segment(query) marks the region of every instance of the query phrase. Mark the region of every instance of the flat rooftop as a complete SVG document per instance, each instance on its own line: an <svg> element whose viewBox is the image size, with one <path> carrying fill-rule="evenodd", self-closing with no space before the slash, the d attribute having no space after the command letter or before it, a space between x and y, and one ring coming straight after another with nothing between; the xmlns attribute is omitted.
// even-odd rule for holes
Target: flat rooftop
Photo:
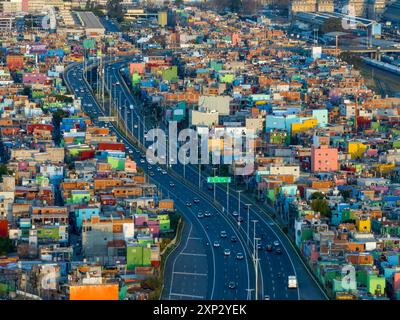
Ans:
<svg viewBox="0 0 400 320"><path fill-rule="evenodd" d="M98 17L93 13L89 11L84 11L80 12L76 12L80 21L83 26L83 27L91 29L105 29L103 25L100 21Z"/></svg>

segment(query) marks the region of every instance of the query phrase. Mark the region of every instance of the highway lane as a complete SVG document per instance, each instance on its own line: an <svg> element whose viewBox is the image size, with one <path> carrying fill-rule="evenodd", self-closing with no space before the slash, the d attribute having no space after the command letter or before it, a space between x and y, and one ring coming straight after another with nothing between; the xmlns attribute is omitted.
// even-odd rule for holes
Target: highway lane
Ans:
<svg viewBox="0 0 400 320"><path fill-rule="evenodd" d="M249 287L244 283L249 282L250 273L247 258L245 263L246 269L241 271L243 265L242 261L236 261L232 265L227 261L230 257L223 258L222 249L230 249L231 252L238 253L231 248L231 244L226 243L224 247L221 243L221 254L217 255L216 262L217 266L224 265L224 275L218 275L217 279L228 279L232 277L238 280L237 286L241 291L237 294L231 297L233 290L227 290L224 287L223 295L218 295L224 299L228 298L232 299L236 298L245 299L245 289ZM181 180L172 177L168 175L156 175L159 179L157 182L160 189L163 190L172 180L178 190L179 194L184 195L184 199L180 198L183 202L192 201L197 194L197 191L191 187L182 185ZM210 244L219 238L220 231L225 230L228 232L231 227L222 219L217 215L215 215L215 219L220 220L217 225L223 228L225 225L225 229L218 230L210 229L205 233L210 236ZM125 101L133 105L134 101L129 101L130 93L120 90L121 86L115 87L115 96L120 97L124 97L128 101L120 100L120 104L128 105ZM112 76L109 78L111 83L118 83L117 78L117 68L108 68L108 69ZM204 212L205 210L209 209L206 198L202 200L197 206L199 210ZM188 189L192 190L192 194L188 194ZM245 255L243 244L241 250ZM121 110L121 115L124 115L124 110ZM170 193L173 193L170 188L167 187ZM147 165L144 170L148 170ZM132 118L128 116L128 120ZM217 290L222 287L220 285ZM241 278L238 277L242 274ZM197 220L199 219L195 216Z"/></svg>
<svg viewBox="0 0 400 320"><path fill-rule="evenodd" d="M211 254L214 249L211 245L207 246L206 242L210 243L219 237L220 230L215 228L211 228L205 232L203 226L203 230L197 228L195 234L192 238L200 238L191 240L199 240L208 238L208 241L198 241L205 252L205 259L192 265L197 271L192 273L190 269L174 271L173 276L176 279L184 275L186 281L171 281L174 288L170 292L169 298L194 298L205 297L209 299L245 299L246 295L245 288L249 287L249 278L250 274L248 260L229 263L229 259L233 260L233 256L228 257L224 257L221 249L218 255ZM195 191L189 192L190 188L181 186L180 181L162 174L158 174L150 178L151 181L159 184L160 189L166 192L170 192L171 197L176 199L177 207L185 216L191 225L195 226L201 224L195 213L191 208L187 208L183 203L187 201L191 201L196 195ZM84 94L80 93L83 81L79 81L79 65L66 72L66 77L72 89L77 95L81 95L83 108L86 111L90 114L97 112L101 114L99 107L92 96L84 90ZM215 285L215 278L228 280L234 277L238 282L237 290L227 290L227 286ZM185 252L181 249L179 257L185 256L192 251L201 251L195 241L190 241L192 243L185 247ZM205 290L204 281L197 281L195 273L203 274L210 272L207 277L208 283ZM168 186L171 180L175 181L176 188L176 192L186 196L178 198L174 191ZM244 252L244 248L238 250L233 247L235 244L227 243L223 248L230 248L232 252L243 250ZM229 225L222 220L215 224L220 226L229 230ZM188 289L190 293L185 293L185 289L181 287L188 283L193 283ZM120 139L127 142L123 136L116 132ZM195 277L195 281L190 281L186 279L191 276ZM139 154L136 154L134 158L139 163ZM199 207L204 210L206 207L200 202ZM132 149L134 148L131 144L125 143ZM183 263L184 268L192 264L187 264ZM173 295L177 290L180 295ZM180 267L182 263L174 264ZM214 268L209 267L214 264ZM219 220L216 215L215 219ZM216 288L214 293L213 287ZM147 170L147 166L143 167Z"/></svg>
<svg viewBox="0 0 400 320"><path fill-rule="evenodd" d="M124 64L124 62L120 62L116 63L113 63L106 67L105 71L107 82L114 84L112 88L114 96L119 99L119 105L122 105L124 107L118 109L121 111L121 116L126 118L128 124L128 128L132 128L132 118L134 122L138 118L138 129L132 129L134 134L140 134L141 138L143 138L143 132L147 130L142 129L145 128L147 129L143 120L138 113L136 108L139 104L137 102L131 94L130 90L126 87L124 81L120 75L119 70ZM242 238L236 233L235 228L235 224L227 219L222 213L219 208L214 206L214 208L225 221L230 222L228 228L235 231L237 238ZM263 279L261 279L261 296L263 296ZM187 185L194 190L194 194L198 192L191 184ZM135 108L131 110L131 109L127 107L134 104ZM149 146L150 142L145 142L146 146ZM134 112L134 116L130 115L129 116L130 112ZM251 253L247 251L250 258ZM209 199L205 199L205 201L209 202ZM179 183L183 182L179 179ZM163 124L160 124L161 129ZM247 259L246 251L244 252L246 256Z"/></svg>
<svg viewBox="0 0 400 320"><path fill-rule="evenodd" d="M282 258L278 257L270 258L271 262L265 258L263 252L260 252L260 256L259 271L261 275L260 279L261 287L259 298L267 295L276 299L299 299L298 290L288 290L284 277L291 274L290 272L282 272L281 271L283 265L284 265L286 269L287 264L282 264L276 264L275 260L279 261ZM123 79L118 73L118 69L122 67L125 64L122 62L113 64L114 67L110 67L108 70L113 73L114 83L123 83ZM186 177L194 186L198 180L196 173L188 164L186 171ZM132 103L134 102L133 98L127 88L122 87L123 95L128 100L127 102ZM243 228L236 230L242 232L244 238L253 238L253 230L251 225L249 237ZM172 169L177 172L183 175L183 166L178 164L179 165L173 165ZM230 215L226 218L231 220L234 229L237 225L235 220ZM139 130L141 128L137 128L138 132L143 133L143 129ZM139 123L139 127L144 127L144 123ZM282 273L282 275L279 279L277 274L280 272ZM129 127L130 120L128 115L127 119ZM220 215L224 216L221 211L217 209ZM221 199L218 193L217 201ZM122 104L126 104L126 101L122 101ZM250 240L250 248L253 247ZM234 206L231 202L232 209ZM220 201L222 205L224 201ZM132 100L128 101L130 97ZM274 278L276 274L277 279ZM163 127L161 123L160 127Z"/></svg>
<svg viewBox="0 0 400 320"><path fill-rule="evenodd" d="M265 270L265 277L261 277L265 284L265 294L278 299L325 299L326 297L321 289L312 278L291 243L269 216L265 214L261 213L252 206L249 212L250 220L257 220L256 236L260 237L263 236L261 243L264 248L266 244L278 240L283 251L282 255L266 254L265 250L260 250L260 267L261 271ZM185 170L186 180L190 181L195 186L198 180L198 170L192 165L186 165ZM229 195L229 212L238 211L238 197L235 192L231 191ZM226 192L223 187L217 186L216 199L223 207L226 207ZM296 275L298 279L299 289L287 289L287 277L290 275ZM250 221L249 232L247 236L247 228L239 228L243 233L245 238L253 239L253 225ZM201 177L201 188L211 196L214 192L206 189L206 177ZM172 165L172 169L183 176L183 164ZM125 63L115 64L115 69L121 68ZM241 198L241 206L244 206L246 200ZM123 82L122 77L118 77L119 82ZM247 220L241 226L245 227ZM230 217L234 222L234 217Z"/></svg>
<svg viewBox="0 0 400 320"><path fill-rule="evenodd" d="M249 232L251 239L254 231L252 220L257 220L256 233L259 237L263 236L261 243L264 249L267 244L271 244L277 240L283 250L282 255L277 255L265 252L265 249L261 251L260 261L261 267L266 270L270 269L270 281L266 280L270 285L266 285L268 293L272 298L275 295L277 299L292 299L313 300L326 299L326 296L316 282L314 281L287 237L282 232L270 216L255 208L254 202L248 201L247 197L241 194L241 215L244 220L241 224L241 228L247 235L247 210L244 203L252 203L249 212ZM237 193L230 187L229 196L229 212L238 211L238 203L239 197ZM222 206L226 207L226 186L216 184L216 199ZM194 181L197 185L198 177L198 171L192 166L186 166L185 172L187 179ZM298 289L287 289L287 277L290 275L296 275L298 280ZM201 176L201 188L212 197L214 190L208 190L206 176ZM264 210L272 210L272 208L264 207ZM267 259L267 265L262 261ZM180 172L184 173L182 167ZM278 273L282 274L278 278Z"/></svg>

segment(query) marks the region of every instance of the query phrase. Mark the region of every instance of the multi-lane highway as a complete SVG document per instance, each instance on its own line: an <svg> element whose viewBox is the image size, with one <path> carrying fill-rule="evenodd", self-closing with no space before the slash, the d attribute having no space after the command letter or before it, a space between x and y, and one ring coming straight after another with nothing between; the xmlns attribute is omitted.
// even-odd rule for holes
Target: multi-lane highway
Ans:
<svg viewBox="0 0 400 320"><path fill-rule="evenodd" d="M206 177L201 176L199 189L199 171L192 165L173 164L164 174L146 163L142 163L151 181L157 184L159 188L176 200L178 210L184 214L186 221L183 240L168 259L165 286L163 294L164 299L204 299L225 299L232 298L243 299L247 297L247 289L254 289L254 268L251 261L254 246L253 239L254 235L259 238L260 247L258 251L259 265L259 299L268 296L272 299L323 299L327 297L311 276L287 237L267 214L252 205L248 211L244 204L248 202L243 196L239 204L237 192L230 190L228 199L230 212L226 211L227 197L226 186L216 188L216 203L213 202L213 191L207 188ZM133 97L120 72L121 67L126 67L127 59L106 64L105 71L105 82L113 97L121 119L126 122L128 130L143 142L147 128L141 112L141 104ZM84 109L93 114L102 112L93 97L85 95L84 99L91 99L86 104L83 100ZM70 70L65 73L71 84L83 85L84 80L80 74ZM288 275L297 275L298 289L288 289L287 282ZM239 225L232 213L240 209L243 220ZM281 250L266 251L266 246L275 242ZM243 253L246 259L238 260L234 257L238 252ZM212 212L213 217L204 217L199 211L204 214L204 210ZM220 239L220 231L226 231L228 235L226 239ZM224 249L230 249L230 256L223 256ZM217 239L221 243L219 248L212 246ZM235 289L228 288L229 282L235 282ZM232 234L239 240L235 243L230 241ZM119 137L130 145L120 133L115 131ZM192 203L195 197L199 198L199 204ZM191 202L192 206L188 207L185 202ZM139 162L146 162L136 157ZM74 70L80 70L77 65ZM220 279L224 279L222 286ZM250 297L254 298L254 291ZM76 92L76 88L70 88Z"/></svg>
<svg viewBox="0 0 400 320"><path fill-rule="evenodd" d="M175 200L177 210L185 217L185 225L182 240L170 256L169 256L165 274L165 283L162 298L167 299L247 299L247 288L254 288L254 269L250 262L249 255L239 235L226 218L219 215L217 209L209 205L206 198L190 185L182 183L178 176L172 175L155 165L151 165L147 163L143 153L129 142L113 125L108 124L113 133L117 135L120 141L124 141L127 147L127 151L144 169L151 183L155 183L163 194ZM137 109L140 105L136 103L130 93L119 80L118 70L123 62L116 62L115 64L106 66L105 78L107 87L113 89L113 101L119 101L119 106L134 106L126 111L120 109L120 116L127 115L126 119L133 119L133 123L128 122L128 127L132 129L134 135L138 133L143 123L137 121L139 113ZM101 108L94 97L91 90L82 74L82 64L75 64L68 67L64 75L64 79L68 87L76 96L81 98L83 110L90 115L103 115ZM221 231L226 231L227 237L221 239ZM243 253L243 259L237 259L237 253ZM237 242L231 242L231 236L236 236ZM228 288L231 281L235 284L233 288ZM226 249L230 251L230 255L224 255ZM219 247L214 246L215 241L219 242ZM207 210L210 213L210 217L205 216ZM197 204L192 200L196 199L200 200ZM99 125L108 125L100 122ZM186 205L190 202L191 206Z"/></svg>

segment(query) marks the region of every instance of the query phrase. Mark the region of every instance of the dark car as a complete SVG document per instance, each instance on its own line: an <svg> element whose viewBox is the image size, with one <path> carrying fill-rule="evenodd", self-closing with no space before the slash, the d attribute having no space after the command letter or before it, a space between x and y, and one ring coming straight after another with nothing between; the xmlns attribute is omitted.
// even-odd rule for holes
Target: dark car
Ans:
<svg viewBox="0 0 400 320"><path fill-rule="evenodd" d="M231 289L235 289L236 287L236 283L232 281L230 283L229 281L228 287Z"/></svg>
<svg viewBox="0 0 400 320"><path fill-rule="evenodd" d="M192 206L191 202L186 202L186 206L191 207Z"/></svg>
<svg viewBox="0 0 400 320"><path fill-rule="evenodd" d="M243 222L243 217L242 216L238 216L237 219L238 222Z"/></svg>
<svg viewBox="0 0 400 320"><path fill-rule="evenodd" d="M208 190L213 190L214 188L214 186L213 185L209 185L207 186Z"/></svg>
<svg viewBox="0 0 400 320"><path fill-rule="evenodd" d="M196 204L200 202L201 201L197 198L196 198L192 200L194 201L193 202Z"/></svg>
<svg viewBox="0 0 400 320"><path fill-rule="evenodd" d="M266 247L266 251L271 252L273 251L273 249L272 245L268 244Z"/></svg>
<svg viewBox="0 0 400 320"><path fill-rule="evenodd" d="M243 260L244 258L244 257L243 253L239 252L238 252L236 256L236 259L239 260Z"/></svg>
<svg viewBox="0 0 400 320"><path fill-rule="evenodd" d="M280 248L276 248L275 252L277 255L281 255L282 254L282 250Z"/></svg>
<svg viewBox="0 0 400 320"><path fill-rule="evenodd" d="M232 236L231 238L231 242L235 243L236 241L237 243L237 240L236 236Z"/></svg>
<svg viewBox="0 0 400 320"><path fill-rule="evenodd" d="M204 214L205 217L211 217L211 213L209 211L205 211Z"/></svg>

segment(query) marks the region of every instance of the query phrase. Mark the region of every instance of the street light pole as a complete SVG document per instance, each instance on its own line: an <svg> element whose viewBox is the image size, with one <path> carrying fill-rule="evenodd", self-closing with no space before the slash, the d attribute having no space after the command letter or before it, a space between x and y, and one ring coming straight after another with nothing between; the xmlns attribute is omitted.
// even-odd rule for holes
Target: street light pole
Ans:
<svg viewBox="0 0 400 320"><path fill-rule="evenodd" d="M145 146L145 139L146 125L145 126L146 115L144 115L143 118L143 130L142 128L143 133L142 131L143 137L143 146Z"/></svg>
<svg viewBox="0 0 400 320"><path fill-rule="evenodd" d="M201 165L199 162L198 167L198 184L200 190L201 188Z"/></svg>
<svg viewBox="0 0 400 320"><path fill-rule="evenodd" d="M216 184L214 181L213 186L214 184L213 191L214 203L216 200ZM213 172L213 177L215 177L215 170L217 170L217 168L215 167L212 168Z"/></svg>
<svg viewBox="0 0 400 320"><path fill-rule="evenodd" d="M134 135L133 130L134 126L133 121L133 105L130 105L131 119L131 133L133 137Z"/></svg>
<svg viewBox="0 0 400 320"><path fill-rule="evenodd" d="M226 192L227 198L227 214L229 214L229 181L227 184L227 194Z"/></svg>
<svg viewBox="0 0 400 320"><path fill-rule="evenodd" d="M255 266L255 300L258 300L258 273L259 263L258 252L258 248L256 248L255 255L255 261L254 259ZM257 246L258 246L258 242L260 239L258 238L253 239L256 241Z"/></svg>
<svg viewBox="0 0 400 320"><path fill-rule="evenodd" d="M138 124L138 143L140 146L140 140L141 142L140 135L140 121L139 114L137 114Z"/></svg>
<svg viewBox="0 0 400 320"><path fill-rule="evenodd" d="M125 118L125 135L127 136L128 131L128 127L127 114L127 106L125 100L124 102Z"/></svg>
<svg viewBox="0 0 400 320"><path fill-rule="evenodd" d="M253 259L255 259L256 246L255 242L256 236L256 231L255 227L257 222L259 221L257 220L252 220L253 224Z"/></svg>
<svg viewBox="0 0 400 320"><path fill-rule="evenodd" d="M238 226L240 229L240 223L241 225L240 219L241 215L240 214L241 208L240 195L243 190L237 190L238 196Z"/></svg>
<svg viewBox="0 0 400 320"><path fill-rule="evenodd" d="M251 204L246 204L247 208L247 246L249 246L249 238L250 240L249 235L249 211Z"/></svg>

